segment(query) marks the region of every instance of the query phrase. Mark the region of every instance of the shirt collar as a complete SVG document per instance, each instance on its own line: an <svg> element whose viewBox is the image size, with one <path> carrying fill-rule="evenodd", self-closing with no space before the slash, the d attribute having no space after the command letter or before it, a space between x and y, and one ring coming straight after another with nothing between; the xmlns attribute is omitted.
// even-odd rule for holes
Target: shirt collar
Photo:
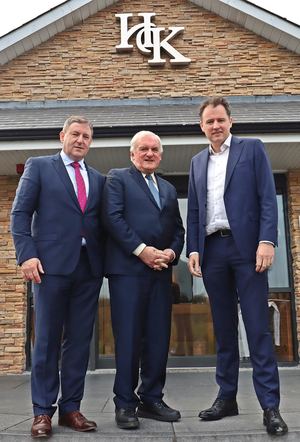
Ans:
<svg viewBox="0 0 300 442"><path fill-rule="evenodd" d="M152 178L152 179L155 184L157 183L155 175L155 173L150 174L146 174L142 172L141 172L144 178L146 179L146 175L150 175Z"/></svg>
<svg viewBox="0 0 300 442"><path fill-rule="evenodd" d="M232 134L230 133L227 139L226 139L221 147L221 152L219 153L223 153L226 149L230 147L232 136ZM213 149L211 145L209 147L209 151L210 155L215 155L217 154Z"/></svg>
<svg viewBox="0 0 300 442"><path fill-rule="evenodd" d="M65 152L62 150L60 153L62 159L65 165L66 167L75 161L73 160L67 156ZM83 159L78 162L83 170L87 169L85 167L84 159Z"/></svg>

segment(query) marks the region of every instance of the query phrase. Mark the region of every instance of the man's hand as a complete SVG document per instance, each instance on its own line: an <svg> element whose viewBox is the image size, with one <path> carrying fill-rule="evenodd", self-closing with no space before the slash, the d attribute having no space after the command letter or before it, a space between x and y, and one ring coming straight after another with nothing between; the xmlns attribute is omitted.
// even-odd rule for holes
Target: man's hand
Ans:
<svg viewBox="0 0 300 442"><path fill-rule="evenodd" d="M265 270L271 265L272 265L274 258L274 246L271 244L261 242L263 243L260 243L257 249L256 256L256 272L262 273Z"/></svg>
<svg viewBox="0 0 300 442"><path fill-rule="evenodd" d="M31 258L31 259L24 261L21 265L22 275L24 279L26 282L30 282L30 280L37 283L41 283L40 273L44 274L43 268L39 259L37 258Z"/></svg>
<svg viewBox="0 0 300 442"><path fill-rule="evenodd" d="M169 254L155 248L151 246L146 246L142 252L140 253L138 257L147 265L155 270L162 270L162 268L168 268L168 267L167 263L171 260L169 258Z"/></svg>
<svg viewBox="0 0 300 442"><path fill-rule="evenodd" d="M202 274L200 273L199 258L199 254L197 253L190 255L189 260L187 265L192 276L201 277L202 277Z"/></svg>
<svg viewBox="0 0 300 442"><path fill-rule="evenodd" d="M166 249L162 251L158 251L160 252L160 257L155 260L155 263L154 270L162 270L162 268L168 268L168 264L175 258L175 255L172 249Z"/></svg>

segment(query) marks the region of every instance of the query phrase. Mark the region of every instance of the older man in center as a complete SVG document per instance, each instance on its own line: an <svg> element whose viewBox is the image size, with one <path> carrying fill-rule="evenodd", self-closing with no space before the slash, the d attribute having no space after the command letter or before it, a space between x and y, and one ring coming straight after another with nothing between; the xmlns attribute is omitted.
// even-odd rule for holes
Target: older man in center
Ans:
<svg viewBox="0 0 300 442"><path fill-rule="evenodd" d="M166 375L166 368L170 336L172 300L171 290L172 274L172 266L177 264L184 243L184 230L179 211L176 190L169 182L157 176L155 172L161 160L163 148L160 138L152 132L142 131L133 136L130 153L133 166L125 169L113 169L108 174L103 196L103 222L109 234L105 269L105 273L109 280L112 322L115 343L116 373L114 386L116 413L116 423L119 428L135 428L139 426L138 417L170 422L180 419L180 413L166 405L162 398ZM139 376L139 363L141 367L141 383L137 391Z"/></svg>

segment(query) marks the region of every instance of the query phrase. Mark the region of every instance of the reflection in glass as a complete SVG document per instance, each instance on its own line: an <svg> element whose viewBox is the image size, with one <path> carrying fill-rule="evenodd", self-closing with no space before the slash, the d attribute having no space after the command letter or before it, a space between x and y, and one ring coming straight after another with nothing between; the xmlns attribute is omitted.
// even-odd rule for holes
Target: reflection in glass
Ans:
<svg viewBox="0 0 300 442"><path fill-rule="evenodd" d="M187 267L186 248L184 247L178 265L173 268L173 282L172 286L173 300L171 335L169 352L170 356L216 355L215 339L208 297L201 278L192 277ZM281 293L270 293L269 297L270 313L270 322L275 351L278 361L293 361L290 293ZM275 260L269 272L269 283L272 288L282 288L289 287L286 238L284 218L283 195L277 195L279 221L278 230L278 246L275 250ZM111 322L108 280L104 278L99 300L99 357L114 356L114 343ZM186 228L187 198L181 198L178 202L183 222ZM240 341L241 357L248 357L245 333L240 333Z"/></svg>
<svg viewBox="0 0 300 442"><path fill-rule="evenodd" d="M204 287L202 278L192 277L187 266L186 247L185 244L178 265L173 268L173 305L172 318L171 337L169 353L174 356L199 355L211 355L216 353L212 321L208 297ZM179 207L184 225L186 229L187 199L179 199Z"/></svg>
<svg viewBox="0 0 300 442"><path fill-rule="evenodd" d="M278 247L275 248L275 255L273 265L269 269L269 286L274 288L277 287L289 287L288 268L287 254L286 237L285 227L284 220L284 216L283 195L277 195L278 213Z"/></svg>

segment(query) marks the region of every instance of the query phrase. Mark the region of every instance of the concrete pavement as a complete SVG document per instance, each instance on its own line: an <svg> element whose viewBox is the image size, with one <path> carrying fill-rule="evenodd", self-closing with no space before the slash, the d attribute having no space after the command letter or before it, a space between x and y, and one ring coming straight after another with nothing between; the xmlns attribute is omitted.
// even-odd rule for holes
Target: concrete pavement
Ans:
<svg viewBox="0 0 300 442"><path fill-rule="evenodd" d="M241 369L238 395L239 415L214 422L202 421L197 417L200 410L210 407L217 395L218 388L215 382L215 369L168 369L164 400L169 405L181 411L182 419L174 423L159 422L152 420L140 418L140 428L133 430L122 430L117 428L114 419L114 408L112 388L114 377L114 370L99 370L87 373L85 394L82 404L81 410L86 417L97 422L98 426L97 430L84 433L75 432L69 428L59 427L57 423L57 413L53 418L53 436L50 440L54 442L138 442L219 442L251 442L275 441L278 437L268 435L262 423L262 412L255 395L252 383L252 369ZM8 375L0 376L0 442L23 442L35 440L30 436L30 430L33 420L30 392L30 373L25 373L21 375ZM280 439L285 442L300 442L300 366L288 368L280 368L281 392L281 413L289 428L289 432Z"/></svg>

